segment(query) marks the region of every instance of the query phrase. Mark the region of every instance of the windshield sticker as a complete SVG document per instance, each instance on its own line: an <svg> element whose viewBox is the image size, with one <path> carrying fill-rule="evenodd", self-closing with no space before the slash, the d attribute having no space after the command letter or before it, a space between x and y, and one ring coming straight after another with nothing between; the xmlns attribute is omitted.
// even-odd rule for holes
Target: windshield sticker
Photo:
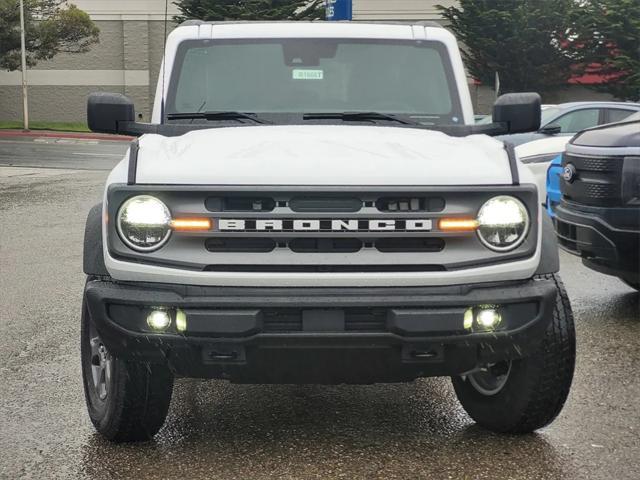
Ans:
<svg viewBox="0 0 640 480"><path fill-rule="evenodd" d="M297 69L293 69L293 80L324 80L324 71L322 70Z"/></svg>

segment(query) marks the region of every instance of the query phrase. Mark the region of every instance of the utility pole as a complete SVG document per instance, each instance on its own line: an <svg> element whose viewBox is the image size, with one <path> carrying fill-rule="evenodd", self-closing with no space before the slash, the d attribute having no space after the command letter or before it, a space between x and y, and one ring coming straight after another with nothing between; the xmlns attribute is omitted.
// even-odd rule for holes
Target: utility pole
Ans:
<svg viewBox="0 0 640 480"><path fill-rule="evenodd" d="M20 0L20 13L21 35L21 45L22 67L22 85L23 107L23 113L24 129L25 131L29 130L28 98L27 85L27 75L26 52L25 29L24 0Z"/></svg>

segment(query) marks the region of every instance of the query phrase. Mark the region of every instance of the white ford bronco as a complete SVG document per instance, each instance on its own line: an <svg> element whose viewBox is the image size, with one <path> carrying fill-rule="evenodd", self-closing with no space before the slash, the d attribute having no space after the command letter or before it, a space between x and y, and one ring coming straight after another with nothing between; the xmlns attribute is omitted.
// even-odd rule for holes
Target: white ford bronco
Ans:
<svg viewBox="0 0 640 480"><path fill-rule="evenodd" d="M92 94L87 106L92 131L138 135L125 157L108 176L103 202L92 209L86 224L84 270L87 275L82 314L82 371L89 414L98 431L115 442L149 439L161 428L167 413L175 377L216 378L245 383L356 383L403 382L429 376L450 376L461 404L478 424L497 432L529 432L549 424L561 410L570 389L575 361L575 334L570 304L557 274L559 267L556 239L530 172L517 159L513 148L490 136L538 130L541 98L536 94L507 94L496 101L493 124L476 126L464 69L455 37L435 24L211 23L190 20L169 35L151 123L136 123L133 103L121 94Z"/></svg>

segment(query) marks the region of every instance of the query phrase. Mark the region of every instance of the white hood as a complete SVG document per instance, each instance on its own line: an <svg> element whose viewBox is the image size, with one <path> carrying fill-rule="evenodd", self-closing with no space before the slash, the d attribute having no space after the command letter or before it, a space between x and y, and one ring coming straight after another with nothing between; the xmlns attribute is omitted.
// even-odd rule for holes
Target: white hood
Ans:
<svg viewBox="0 0 640 480"><path fill-rule="evenodd" d="M136 183L145 184L278 185L398 185L487 185L511 184L512 180L508 158L501 142L483 135L455 138L439 132L411 128L312 125L308 126L267 126L224 128L193 131L180 137L169 138L158 135L145 135L140 140Z"/></svg>

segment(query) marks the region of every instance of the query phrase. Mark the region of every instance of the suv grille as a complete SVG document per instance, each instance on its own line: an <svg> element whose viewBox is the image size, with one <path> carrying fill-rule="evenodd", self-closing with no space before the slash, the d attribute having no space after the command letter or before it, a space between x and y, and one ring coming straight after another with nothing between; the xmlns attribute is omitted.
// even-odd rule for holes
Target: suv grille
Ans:
<svg viewBox="0 0 640 480"><path fill-rule="evenodd" d="M266 273L347 273L441 272L493 264L532 256L537 244L538 215L537 194L533 185L472 187L395 187L391 188L327 187L233 187L116 185L109 190L109 218L116 218L119 205L135 194L151 194L162 200L174 215L189 218L208 217L214 227L208 232L172 232L168 242L160 249L149 253L136 253L121 242L111 221L108 239L110 251L115 258L196 271ZM481 205L495 195L515 195L525 203L531 216L531 230L525 242L513 252L499 254L485 247L474 232L447 232L439 230L439 218L476 218Z"/></svg>
<svg viewBox="0 0 640 480"><path fill-rule="evenodd" d="M600 206L614 206L622 203L622 174L624 161L623 157L590 157L565 153L562 162L563 168L572 165L575 169L574 179L568 183L565 179L561 183L561 189L565 199L587 205Z"/></svg>

